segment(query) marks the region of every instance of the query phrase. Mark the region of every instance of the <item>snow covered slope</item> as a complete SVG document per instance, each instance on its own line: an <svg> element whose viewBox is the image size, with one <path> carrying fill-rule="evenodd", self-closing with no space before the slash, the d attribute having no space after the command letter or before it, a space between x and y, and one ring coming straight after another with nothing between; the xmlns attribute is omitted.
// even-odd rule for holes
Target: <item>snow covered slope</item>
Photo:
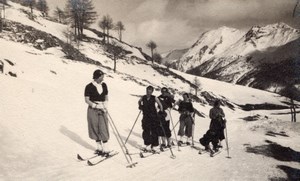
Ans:
<svg viewBox="0 0 300 181"><path fill-rule="evenodd" d="M210 108L210 99L219 98L233 107L223 106L228 122L227 127L229 142L229 152L231 159L226 158L227 154L226 149L212 159L207 154L199 155L197 151L188 147L181 148L181 152L174 148L175 159L170 159L170 152L166 152L143 159L139 157L137 147L143 143L140 117L127 144L128 149L134 161L138 162L137 167L130 169L125 167L127 163L122 153L94 167L87 166L85 162L79 162L76 158L77 153L86 156L92 155L95 149L95 142L88 138L86 115L87 106L83 94L85 85L92 81L92 74L94 70L100 68L106 73L105 80L109 89L109 112L123 139L126 138L139 112L137 102L140 96L144 94L146 86L153 85L156 89L154 94L159 95L159 88L165 86L170 88L178 100L183 92L189 92L195 77L175 70L168 71L164 66L151 66L141 59L129 58L117 61L117 73L112 72L113 61L107 57L105 51L97 43L87 42L82 42L79 51L88 58L84 59L79 53L72 49L78 56L77 60L69 59L68 52L60 41L55 39L55 43L40 49L36 45L42 42L48 42L47 38L32 41L23 41L28 36L24 32L28 31L26 26L15 26L25 31L14 31L9 29L0 34L0 59L4 64L4 73L0 74L0 148L1 152L0 161L0 180L258 180L281 179L299 179L300 124L296 123L290 123L289 109L257 109L250 111L245 111L241 108L246 104L257 105L272 104L283 108L287 106L287 99L276 94L204 78L198 77L201 83L201 93L193 103L195 107L204 117L196 116L194 136L195 144L199 147L198 140L207 130L209 123L208 113ZM17 4L10 3L11 20L32 26L34 33L41 29L40 23L31 22L22 16L16 16L19 12ZM47 28L42 30L58 38L60 25L41 18L37 22L43 21ZM122 152L111 130L111 137L108 148ZM172 117L175 124L179 120L178 111L172 110ZM15 37L20 34L20 39Z"/></svg>

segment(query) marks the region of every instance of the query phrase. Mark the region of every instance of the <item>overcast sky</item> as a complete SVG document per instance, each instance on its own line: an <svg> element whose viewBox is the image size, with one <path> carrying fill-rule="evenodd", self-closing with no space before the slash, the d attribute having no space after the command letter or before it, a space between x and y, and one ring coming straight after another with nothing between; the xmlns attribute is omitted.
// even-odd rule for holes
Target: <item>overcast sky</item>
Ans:
<svg viewBox="0 0 300 181"><path fill-rule="evenodd" d="M100 20L103 15L109 14L112 17L114 22L122 21L126 29L123 35L123 40L133 45L141 47L149 54L149 50L145 50L145 44L151 40L157 43L157 49L159 53L174 49L187 48L193 44L204 31L217 28L222 26L226 26L246 30L255 25L262 25L280 22L284 22L294 27L299 27L299 19L296 21L292 16L293 8L298 0L94 0L93 2ZM52 9L58 6L64 8L66 0L48 0L49 7ZM96 25L92 27L96 28Z"/></svg>

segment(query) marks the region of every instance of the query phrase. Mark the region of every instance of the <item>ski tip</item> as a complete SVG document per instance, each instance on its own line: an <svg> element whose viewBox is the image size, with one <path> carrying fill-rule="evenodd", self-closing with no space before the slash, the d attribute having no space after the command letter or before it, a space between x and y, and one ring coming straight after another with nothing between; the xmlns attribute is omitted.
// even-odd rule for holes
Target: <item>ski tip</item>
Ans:
<svg viewBox="0 0 300 181"><path fill-rule="evenodd" d="M77 155L77 159L81 161L83 161L83 159L78 153Z"/></svg>
<svg viewBox="0 0 300 181"><path fill-rule="evenodd" d="M144 156L141 152L140 154L140 157L143 158L144 158Z"/></svg>
<svg viewBox="0 0 300 181"><path fill-rule="evenodd" d="M170 158L175 159L177 157L175 155L171 155Z"/></svg>
<svg viewBox="0 0 300 181"><path fill-rule="evenodd" d="M87 163L89 166L93 166L93 165L88 159Z"/></svg>

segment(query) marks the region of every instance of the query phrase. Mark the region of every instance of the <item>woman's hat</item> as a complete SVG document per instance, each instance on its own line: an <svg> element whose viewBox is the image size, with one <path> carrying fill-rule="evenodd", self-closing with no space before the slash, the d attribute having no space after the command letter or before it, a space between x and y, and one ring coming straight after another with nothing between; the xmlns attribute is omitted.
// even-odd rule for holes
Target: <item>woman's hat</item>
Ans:
<svg viewBox="0 0 300 181"><path fill-rule="evenodd" d="M93 79L97 79L103 75L105 74L100 70L98 69L94 71L93 75Z"/></svg>

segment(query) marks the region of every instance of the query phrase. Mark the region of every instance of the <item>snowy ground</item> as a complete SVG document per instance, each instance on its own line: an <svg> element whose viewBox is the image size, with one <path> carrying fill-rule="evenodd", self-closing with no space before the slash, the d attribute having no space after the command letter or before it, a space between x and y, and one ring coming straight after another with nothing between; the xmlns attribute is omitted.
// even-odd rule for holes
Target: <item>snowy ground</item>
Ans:
<svg viewBox="0 0 300 181"><path fill-rule="evenodd" d="M80 162L75 158L78 153L84 156L92 155L96 147L95 142L88 138L86 115L87 106L83 94L85 85L91 81L93 71L99 67L65 59L59 48L50 48L45 51L41 51L25 44L12 42L0 38L1 47L6 47L0 50L0 58L5 64L4 74L0 74L0 148L1 152L0 161L0 180L264 180L295 179L300 177L300 132L300 123L290 123L289 110L271 110L243 111L237 107L233 110L223 106L228 122L229 154L230 158L226 158L228 153L224 149L220 154L213 158L206 154L199 155L197 151L188 147L182 148L179 152L175 147L174 152L176 159L170 159L170 152L166 152L146 158L140 158L136 146L142 145L140 117L127 144L129 152L133 154L132 159L139 164L134 168L126 168L127 163L112 132L109 147L120 152L118 155L94 167L87 166L85 162ZM157 87L167 86L180 91L189 91L189 86L178 79L161 75L150 66L140 62L128 62L123 60L118 63L118 72L114 73L110 70L100 67L106 74L105 81L108 85L110 98L109 112L118 128L121 136L125 140L139 112L137 104L140 95L145 94L145 85L151 84ZM258 90L202 78L199 78L202 85L202 91L212 92L219 97L224 97L235 104L254 104L271 103L281 105L286 99L278 95ZM196 117L195 136L196 145L200 146L197 141L206 132L209 122L207 115L211 106L194 103L195 107L206 115L205 118ZM96 46L90 45L82 47L82 52L108 66L112 67L112 62L98 51ZM256 121L246 121L242 119L256 114L260 115ZM178 121L179 114L173 109L172 114L174 124ZM194 77L183 73L177 73L192 81ZM9 71L16 73L18 77L12 77L7 75ZM10 65L6 60L12 61L15 65ZM155 95L159 95L159 91L155 91ZM44 20L44 24L51 23ZM297 121L300 117L298 113Z"/></svg>

